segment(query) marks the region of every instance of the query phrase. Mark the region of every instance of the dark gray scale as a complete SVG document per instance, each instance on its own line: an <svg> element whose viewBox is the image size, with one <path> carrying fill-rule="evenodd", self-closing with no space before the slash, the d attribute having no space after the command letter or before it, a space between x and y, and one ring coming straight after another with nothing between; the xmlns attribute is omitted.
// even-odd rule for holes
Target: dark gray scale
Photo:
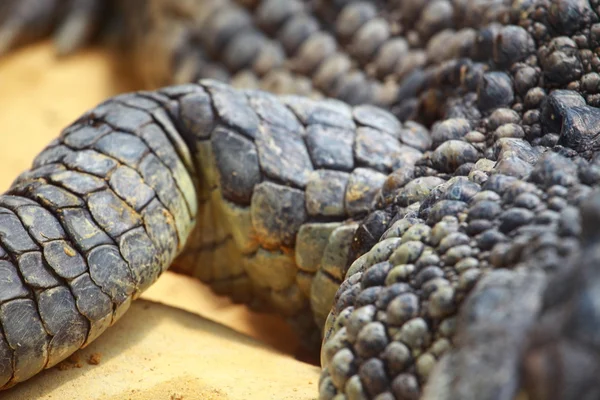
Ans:
<svg viewBox="0 0 600 400"><path fill-rule="evenodd" d="M535 190L535 186L512 178L499 176L495 179L490 181L488 188L493 188L503 195L502 198L508 208L503 213L500 205L496 203L500 198L491 192L483 192L477 193L477 186L472 183L461 183L461 179L453 178L442 191L445 193L431 209L427 223L434 226L431 234L440 235L445 235L437 246L436 251L443 255L442 259L446 268L453 265L460 274L457 287L453 287L449 280L443 278L447 272L435 265L433 259L425 264L417 262L413 265L407 264L384 270L390 279L386 278L385 283L389 284L406 279L407 275L414 274L414 279L410 282L421 288L426 296L423 300L428 300L425 304L429 316L433 318L441 318L442 321L437 329L440 334L447 338L454 334L448 323L444 319L456 312L457 291L471 290L482 275L478 268L478 261L471 256L476 255L477 250L471 247L471 241L465 233L455 232L459 225L455 223L453 230L445 222L450 216L445 216L448 210L453 210L447 215L457 215L462 219L465 214L461 211L467 208L467 204L461 201L444 199L461 199L467 201L472 198L474 205L468 213L472 218L487 218L491 220L496 220L503 229L517 230L519 226L530 225L532 212L528 209L508 206L508 204L513 203L529 192L526 190ZM375 326L372 313L368 320L354 329L352 317L341 324L336 335L330 337L331 345L326 340L325 351L335 345L338 336L346 329L351 340L355 342L355 351L364 352L365 360L362 360L360 365L355 365L343 379L344 384L340 385L338 371L343 371L347 366L344 361L342 349L334 353L336 357L330 358L327 354L328 365L324 377L330 377L333 382L338 382L338 386L343 393L349 393L349 381L353 386L352 390L361 390L366 392L374 382L398 382L402 379L407 382L407 375L402 368L396 369L392 376L387 375L392 369L388 366L382 374L375 368L370 367L368 358L371 345L378 352L380 341L375 333ZM415 307L419 308L419 302L407 295L401 295L388 303L388 312L384 321L388 324L392 323L398 314L401 329L396 331L388 325L388 334L391 338L421 349L430 348L409 363L414 363L413 382L423 382L430 375L432 366L436 363L440 353L438 342L422 342L432 328L423 323L414 312ZM369 284L365 284L362 293L355 293L348 297L352 292L346 287L337 297L338 307L334 307L334 313L342 316L341 309L353 304L359 308L353 312L363 309L375 301L371 292L375 293L377 289ZM493 258L502 254L502 248L505 255L501 265L507 266L518 262L518 255L514 255L514 249L520 239L516 237L511 245L497 248L498 252L492 252L489 256L492 263L496 264ZM402 235L403 242L413 237L425 244L433 244L428 233L415 236L409 232L418 229L419 223L404 231L400 230L395 234ZM400 245L390 257L390 261L411 260L405 254L404 248ZM374 266L364 272L356 274L357 279L366 279L367 273L371 271L376 274L378 270ZM481 299L481 316L492 315L485 309L490 303ZM489 347L489 335L484 339L477 339L473 338L468 343L477 343L477 340L483 340ZM547 162L542 158L536 163L535 169ZM411 388L416 393L420 393L419 383ZM577 229L567 229L565 233L569 232L573 235L577 235ZM360 381L355 380L353 374L360 374ZM573 169L564 175L578 174ZM576 181L572 180L566 185L577 185ZM326 388L326 380L322 380L322 389ZM386 235L381 245L391 237ZM350 273L354 273L358 270L353 266ZM536 292L528 289L528 296ZM505 237L499 241L514 240ZM450 368L456 368L455 360ZM445 344L446 352L451 347ZM570 220L577 220L576 216L572 216ZM547 257L557 257L548 253ZM460 368L470 368L466 364ZM554 163L559 164L560 157ZM531 236L524 240L532 240ZM526 252L531 256L535 257L532 253ZM415 271L415 265L420 269ZM402 305L405 299L407 305ZM383 386L376 389L381 391ZM360 367L366 363L367 367ZM521 300L514 301L520 304ZM423 243L418 247L423 248ZM536 231L529 229L532 233ZM338 348L343 349L344 345ZM523 287L528 286L528 282ZM402 316L404 312L407 316ZM358 319L360 314L356 314ZM551 202L550 198L546 201ZM452 374L455 372L446 372ZM426 253L421 250L422 254Z"/></svg>
<svg viewBox="0 0 600 400"><path fill-rule="evenodd" d="M112 190L131 207L138 212L142 209L155 197L155 193L153 189L145 183L139 173L135 170L126 166L120 166L110 175L109 184Z"/></svg>
<svg viewBox="0 0 600 400"><path fill-rule="evenodd" d="M401 146L393 136L387 133L378 130L365 127L357 128L356 135L356 139L354 145L354 152L357 162L361 165L367 166L381 172L390 172L396 159L399 158L401 151Z"/></svg>
<svg viewBox="0 0 600 400"><path fill-rule="evenodd" d="M160 123L161 129L153 124L145 126L139 134L146 144L157 157L171 170L178 187L182 192L185 198L191 213L194 214L197 207L197 203L194 194L195 184L187 171L191 168L192 162L190 152L182 137L176 130L166 113L155 113L153 115Z"/></svg>
<svg viewBox="0 0 600 400"><path fill-rule="evenodd" d="M113 240L95 223L92 216L87 210L79 208L66 208L58 211L59 220L68 234L80 251L85 253L95 247L104 244L112 244Z"/></svg>
<svg viewBox="0 0 600 400"><path fill-rule="evenodd" d="M353 109L344 103L333 100L326 100L318 102L297 96L284 96L279 98L295 113L305 126L316 125L322 125L326 127L333 127L354 130L356 126L351 117Z"/></svg>
<svg viewBox="0 0 600 400"><path fill-rule="evenodd" d="M161 35L149 37L138 38L140 46L149 46L141 49L145 54L137 58L138 63L148 54L156 54L156 45L162 52L166 52L165 59L159 61L158 72L151 67L147 69L144 75L147 87L155 88L170 83L184 83L191 82L201 79L213 79L221 81L227 81L231 79L231 75L225 66L211 57L195 36L199 34L197 27L203 25L200 21L189 27L184 31L180 30L175 31L169 30L170 35ZM156 26L162 25L160 13L152 13L152 23ZM173 26L179 23L174 21ZM139 66L144 68L143 64Z"/></svg>
<svg viewBox="0 0 600 400"><path fill-rule="evenodd" d="M72 150L62 145L55 145L47 148L38 155L34 160L32 164L33 168L36 168L45 165L49 164L58 163L62 161L65 157L72 153Z"/></svg>
<svg viewBox="0 0 600 400"><path fill-rule="evenodd" d="M219 172L220 184L220 188L225 198L239 204L249 204L253 193L253 188L262 180L257 149L255 144L243 136L229 129L217 127L211 137L212 148L215 155L215 159Z"/></svg>
<svg viewBox="0 0 600 400"><path fill-rule="evenodd" d="M3 334L0 338L0 387L4 387L11 379L13 375L13 351L9 346Z"/></svg>
<svg viewBox="0 0 600 400"><path fill-rule="evenodd" d="M24 298L29 296L30 292L15 266L11 261L5 260L0 260L0 268L3 278L3 289L0 293L0 303L5 303L10 300L18 298Z"/></svg>
<svg viewBox="0 0 600 400"><path fill-rule="evenodd" d="M324 126L320 124L314 124L308 126L306 130L306 140L308 151L310 155L312 163L316 169L322 168L349 171L353 169L354 165L354 154L353 150L354 138L354 132L350 130L333 127Z"/></svg>
<svg viewBox="0 0 600 400"><path fill-rule="evenodd" d="M256 141L261 170L266 176L296 187L304 188L307 182L309 175L313 168L306 146L303 139L300 135L286 129L271 125L264 124Z"/></svg>
<svg viewBox="0 0 600 400"><path fill-rule="evenodd" d="M124 94L113 97L113 101L138 109L147 111L151 111L159 107L159 102L153 99L139 96L135 94L129 93Z"/></svg>
<svg viewBox="0 0 600 400"><path fill-rule="evenodd" d="M174 218L166 208L156 198L147 205L141 213L144 223L145 228L154 245L159 251L159 258L164 271L175 257L177 250L184 246L179 240Z"/></svg>
<svg viewBox="0 0 600 400"><path fill-rule="evenodd" d="M471 124L467 119L461 118L451 118L434 124L431 131L431 138L434 148L447 141L452 140L458 140L463 138L471 129Z"/></svg>
<svg viewBox="0 0 600 400"><path fill-rule="evenodd" d="M457 140L450 140L441 144L431 155L431 161L432 167L439 171L448 173L456 171L461 166L468 163L474 163L480 158L481 154L474 146L466 142Z"/></svg>
<svg viewBox="0 0 600 400"><path fill-rule="evenodd" d="M217 3L209 13L204 24L200 24L201 28L198 36L202 39L203 45L207 52L214 55L216 59L220 59L230 71L235 72L241 69L252 69L259 75L263 75L270 70L280 65L283 58L282 50L275 44L271 42L254 27L250 16L246 10L234 3L227 2L222 4Z"/></svg>
<svg viewBox="0 0 600 400"><path fill-rule="evenodd" d="M332 217L330 216L342 217L347 214L344 205L344 195L350 174L345 172L322 170L317 170L310 175L306 188L306 205L307 211L310 216L315 216Z"/></svg>
<svg viewBox="0 0 600 400"><path fill-rule="evenodd" d="M443 183L445 183L443 179L433 176L425 176L427 177L416 178L411 180L400 187L395 196L395 200L401 207L407 207L415 202L419 202L427 198L427 197L433 189Z"/></svg>
<svg viewBox="0 0 600 400"><path fill-rule="evenodd" d="M45 367L52 367L67 357L82 346L87 336L89 327L87 321L79 312L76 307L74 298L70 290L64 287L56 287L42 291L36 295L40 317L48 333L51 337L48 346L48 361Z"/></svg>
<svg viewBox="0 0 600 400"><path fill-rule="evenodd" d="M86 318L89 324L89 329L84 344L88 344L100 335L112 322L113 305L110 297L102 291L98 285L92 280L89 273L84 273L71 281L69 284L71 291L75 299L75 303L78 311Z"/></svg>
<svg viewBox="0 0 600 400"><path fill-rule="evenodd" d="M143 139L148 147L158 156L163 159L166 165L173 169L176 176L177 174L177 164L182 163L191 168L192 160L191 152L185 140L181 136L177 130L172 119L171 110L176 108L174 103L165 100L162 102L168 104L169 111L159 108L153 111L151 115L155 123L160 130L160 135L156 130L152 129L152 125L145 125L141 131L136 135ZM143 133L149 130L151 134L147 141ZM164 148L160 144L165 144Z"/></svg>
<svg viewBox="0 0 600 400"><path fill-rule="evenodd" d="M331 90L330 95L333 97L339 98L353 105L374 102L375 94L376 84L369 82L367 76L361 71L353 71L348 74L343 76L339 79Z"/></svg>
<svg viewBox="0 0 600 400"><path fill-rule="evenodd" d="M243 134L252 139L256 138L258 133L260 121L255 112L251 109L245 96L237 96L229 86L213 82L203 81L200 83L210 92L213 105L219 116L225 124L238 129ZM201 129L193 129L192 132L198 135L205 131L203 126L197 126Z"/></svg>
<svg viewBox="0 0 600 400"><path fill-rule="evenodd" d="M93 218L106 233L114 239L118 237L125 232L137 227L141 224L141 218L134 209L129 206L122 200L111 190L106 190L93 193L87 196L87 202L88 208Z"/></svg>
<svg viewBox="0 0 600 400"><path fill-rule="evenodd" d="M280 245L292 246L295 241L296 232L305 221L307 216L304 203L305 199L304 193L300 190L268 182L263 182L255 187L251 205L251 213L253 223L261 241L265 246L272 247Z"/></svg>
<svg viewBox="0 0 600 400"><path fill-rule="evenodd" d="M58 7L54 2L39 4L29 1L24 2L10 3L4 4L2 17L4 34L7 38L2 45L2 53L12 49L53 34L55 42L56 50L59 54L67 54L79 49L97 35L105 20L104 14L107 10L106 4L92 1L80 2L63 7Z"/></svg>
<svg viewBox="0 0 600 400"><path fill-rule="evenodd" d="M354 65L357 64L364 68L370 63L374 64L367 67L373 69L375 73L369 70L369 76L376 75L380 77L386 76L385 72L377 74L378 70L386 69L378 64L385 64L384 55L380 55L380 49L393 40L391 38L392 30L388 21L385 17L379 17L375 4L360 1L340 4L335 11L329 10L327 18L335 23L335 39L340 43L340 47L346 50L348 54L339 51L335 55L328 58L321 66L320 70L323 89L327 93L354 104L358 104L362 102L388 104L395 100L393 94L389 97L383 93L387 90L382 83L376 80L367 79L354 71ZM372 92L361 97L352 91L361 86L363 92ZM401 55L395 54L394 64ZM387 85L392 88L390 93L393 93L393 86L388 81Z"/></svg>
<svg viewBox="0 0 600 400"><path fill-rule="evenodd" d="M66 241L62 240L55 240L44 244L43 247L43 254L45 262L48 264L57 275L68 280L73 279L88 271L88 268L84 258Z"/></svg>
<svg viewBox="0 0 600 400"><path fill-rule="evenodd" d="M66 169L64 165L60 164L46 164L30 171L26 171L19 175L16 180L21 182L32 181L42 178L44 178L55 173L64 172Z"/></svg>
<svg viewBox="0 0 600 400"><path fill-rule="evenodd" d="M501 28L497 36L494 41L494 54L493 58L496 63L503 66L509 66L524 59L529 55L535 51L535 44L534 40L524 27L512 25L508 25Z"/></svg>
<svg viewBox="0 0 600 400"><path fill-rule="evenodd" d="M64 144L71 148L79 150L92 147L99 139L113 131L113 129L108 125L103 123L98 125L94 125L76 124L62 133L61 138ZM71 154L75 157L79 152Z"/></svg>
<svg viewBox="0 0 600 400"><path fill-rule="evenodd" d="M146 231L141 227L128 231L119 238L119 249L123 258L128 264L132 272L135 283L136 291L140 293L149 287L158 277L162 272L159 256L158 252Z"/></svg>
<svg viewBox="0 0 600 400"><path fill-rule="evenodd" d="M203 87L196 86L194 91L179 99L179 112L177 116L178 124L183 131L182 134L190 137L196 140L208 139L216 122L212 106L213 98L216 102L220 96L214 92L219 92L220 86L214 86L213 93L211 97ZM216 108L219 110L224 111L221 106ZM228 120L222 114L221 118ZM231 115L235 119L235 114Z"/></svg>
<svg viewBox="0 0 600 400"><path fill-rule="evenodd" d="M73 153L64 158L63 163L69 168L73 170L82 172L100 177L106 177L114 168L118 166L118 162L114 159L106 156L93 150L86 150L88 149L79 151Z"/></svg>
<svg viewBox="0 0 600 400"><path fill-rule="evenodd" d="M33 241L23 226L17 215L5 208L0 208L0 241L6 250L13 254L21 254L25 252L38 250L38 246Z"/></svg>
<svg viewBox="0 0 600 400"><path fill-rule="evenodd" d="M266 77L270 71L277 70L281 71L281 67L284 65L285 59L285 52L282 46L279 42L271 40L266 36L257 33L255 37L260 41L260 47L254 58L251 58L251 65L247 65L258 77ZM238 38L243 39L244 34L239 34Z"/></svg>
<svg viewBox="0 0 600 400"><path fill-rule="evenodd" d="M591 152L596 151L600 146L596 137L597 133L597 122L600 117L600 111L594 107L585 106L569 108L561 117L563 125L559 136L558 144L574 149L585 157Z"/></svg>
<svg viewBox="0 0 600 400"><path fill-rule="evenodd" d="M145 97L149 97L155 99L163 104L177 98L192 94L198 90L198 85L194 83L186 83L178 85L163 87L156 91L145 91L140 93Z"/></svg>
<svg viewBox="0 0 600 400"><path fill-rule="evenodd" d="M398 134L399 139L402 143L415 149L421 151L425 151L429 149L432 144L432 140L429 132L423 125L413 122L409 121L404 124L403 130L402 128Z"/></svg>
<svg viewBox="0 0 600 400"><path fill-rule="evenodd" d="M119 305L125 302L136 290L131 271L128 265L123 259L117 247L113 245L101 245L88 252L87 259L91 278L105 293L109 295L114 303ZM106 268L107 264L111 266L111 269Z"/></svg>
<svg viewBox="0 0 600 400"><path fill-rule="evenodd" d="M34 201L25 197L8 195L4 195L0 197L0 205L1 205L13 211L14 212L18 211L19 208L27 206L34 206L39 205Z"/></svg>
<svg viewBox="0 0 600 400"><path fill-rule="evenodd" d="M190 217L187 204L178 189L172 175L169 171L155 155L148 154L140 164L139 170L144 180L155 192L158 198L169 210L175 219L177 230L180 235L186 235L188 228Z"/></svg>
<svg viewBox="0 0 600 400"><path fill-rule="evenodd" d="M144 156L148 154L148 149L141 139L132 134L120 132L113 132L98 140L94 146L95 150L101 153L111 157L133 168L137 168ZM144 113L144 115L150 119L150 117Z"/></svg>
<svg viewBox="0 0 600 400"><path fill-rule="evenodd" d="M481 110L486 111L491 109L505 106L510 104L514 100L514 96L511 78L506 73L500 72L490 72L483 75L478 87L478 105Z"/></svg>
<svg viewBox="0 0 600 400"><path fill-rule="evenodd" d="M546 97L543 102L540 109L542 126L549 132L560 133L562 125L562 117L568 108L579 106L586 106L585 100L579 93L569 90L555 90Z"/></svg>
<svg viewBox="0 0 600 400"><path fill-rule="evenodd" d="M8 344L13 351L13 373L11 381L15 383L25 381L39 372L47 365L49 354L49 339L38 313L38 309L34 301L30 299L17 299L0 304L0 323L2 324L4 335Z"/></svg>
<svg viewBox="0 0 600 400"><path fill-rule="evenodd" d="M454 11L450 1L438 0L427 4L422 11L419 20L416 22L415 27L422 40L428 40L434 33L448 28L452 28L454 24L453 17Z"/></svg>
<svg viewBox="0 0 600 400"><path fill-rule="evenodd" d="M116 130L122 130L128 132L135 132L141 127L151 122L152 119L148 112L147 112L112 101L103 103L104 109L104 114L102 120L111 126ZM122 157L127 160L135 160L135 152L142 147L130 139L120 135L114 136L112 140L108 140L104 136L96 142L96 147L105 147L116 153L123 152ZM119 148L118 144L123 145L129 143L129 148Z"/></svg>
<svg viewBox="0 0 600 400"><path fill-rule="evenodd" d="M390 134L395 137L399 137L402 126L400 122L390 113L380 108L368 105L362 105L353 108L353 116L357 123L362 125L371 127Z"/></svg>
<svg viewBox="0 0 600 400"><path fill-rule="evenodd" d="M54 274L51 268L48 267L41 252L36 251L23 254L18 257L18 267L21 275L26 283L30 288L41 289L45 289L59 286L61 283Z"/></svg>
<svg viewBox="0 0 600 400"><path fill-rule="evenodd" d="M263 121L269 125L271 125L288 130L295 135L303 135L304 131L303 127L300 123L295 115L273 95L264 92L256 91L249 91L247 94L249 98L249 104Z"/></svg>
<svg viewBox="0 0 600 400"><path fill-rule="evenodd" d="M566 186L570 186L578 182L576 165L570 160L558 154L552 153L548 153L541 157L540 158L534 167L529 177L529 181L538 185L544 188L550 188L555 185Z"/></svg>
<svg viewBox="0 0 600 400"><path fill-rule="evenodd" d="M25 197L30 197L38 202L43 206L50 209L58 209L72 207L81 207L85 204L79 197L64 189L54 185L37 182L33 182L33 183L15 187L15 192Z"/></svg>
<svg viewBox="0 0 600 400"><path fill-rule="evenodd" d="M73 193L80 196L106 188L106 184L105 181L94 176L74 171L60 171L62 172L55 173L49 176L50 181L63 187Z"/></svg>

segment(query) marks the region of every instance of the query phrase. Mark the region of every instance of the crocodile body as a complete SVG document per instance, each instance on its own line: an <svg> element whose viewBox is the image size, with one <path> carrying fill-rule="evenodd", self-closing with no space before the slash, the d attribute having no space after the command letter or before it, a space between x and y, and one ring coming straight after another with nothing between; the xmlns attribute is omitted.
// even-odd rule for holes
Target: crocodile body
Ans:
<svg viewBox="0 0 600 400"><path fill-rule="evenodd" d="M513 399L520 395L532 399L591 399L600 396L599 282L597 245L600 222L598 132L600 124L599 21L597 1L414 1L156 0L123 2L53 1L35 9L36 0L6 2L0 9L0 50L56 31L59 51L72 51L102 30L114 34L147 87L180 84L111 98L65 129L0 199L0 386L10 387L53 365L96 338L126 311L130 303L175 261L178 270L207 282L215 291L259 309L276 311L289 321L308 348L322 345L319 399Z"/></svg>

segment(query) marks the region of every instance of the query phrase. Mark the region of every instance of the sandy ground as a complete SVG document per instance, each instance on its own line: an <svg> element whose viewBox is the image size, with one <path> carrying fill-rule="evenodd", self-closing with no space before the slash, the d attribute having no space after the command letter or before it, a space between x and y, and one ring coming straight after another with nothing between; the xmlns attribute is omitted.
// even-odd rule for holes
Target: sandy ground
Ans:
<svg viewBox="0 0 600 400"><path fill-rule="evenodd" d="M49 399L130 400L188 400L195 399L266 400L270 399L308 400L316 398L319 368L293 359L298 344L288 327L276 318L248 312L244 307L232 305L225 299L214 296L197 281L167 272L131 309L118 323L91 345L57 368L46 371L27 382L0 394L1 400ZM28 168L35 155L67 125L83 112L113 94L134 89L110 55L98 50L90 50L65 60L56 60L48 44L40 44L14 53L0 61L0 190L5 190L19 173Z"/></svg>

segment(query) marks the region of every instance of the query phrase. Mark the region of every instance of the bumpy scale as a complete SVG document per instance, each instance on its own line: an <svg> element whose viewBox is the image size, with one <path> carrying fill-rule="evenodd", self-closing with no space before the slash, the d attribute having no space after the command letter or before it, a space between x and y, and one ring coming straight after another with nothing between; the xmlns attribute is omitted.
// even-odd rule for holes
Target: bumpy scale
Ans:
<svg viewBox="0 0 600 400"><path fill-rule="evenodd" d="M151 86L208 78L231 81L235 86L266 89L283 95L236 89L214 80L119 96L99 106L64 131L0 200L0 259L5 276L0 303L2 385L9 387L52 365L89 342L123 314L130 302L179 256L175 267L208 283L217 291L261 309L272 309L286 317L309 347L323 338L319 395L322 400L389 399L512 399L521 394L532 399L597 398L600 357L597 255L600 214L598 139L600 78L598 2L585 0L469 2L442 0L300 2L283 0L199 1L150 0L109 6L125 20L124 37L139 75ZM3 15L12 44L26 39L31 15L13 10ZM97 20L83 23L90 35ZM298 94L339 99L313 100Z"/></svg>

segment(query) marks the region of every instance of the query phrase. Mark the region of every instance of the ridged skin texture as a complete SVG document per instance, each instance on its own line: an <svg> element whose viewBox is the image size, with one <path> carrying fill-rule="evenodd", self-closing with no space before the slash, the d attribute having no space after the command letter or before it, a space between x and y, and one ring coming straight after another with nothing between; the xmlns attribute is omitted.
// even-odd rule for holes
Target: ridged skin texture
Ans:
<svg viewBox="0 0 600 400"><path fill-rule="evenodd" d="M64 131L0 200L0 319L0 385L11 386L52 365L95 338L179 255L178 270L206 281L217 291L259 309L273 310L287 318L308 346L316 346L322 336L320 400L463 399L591 399L600 397L599 289L600 163L598 155L600 22L597 0L433 1L137 0L107 7L106 19L84 22L90 38L98 25L119 36L136 73L151 87L206 78L211 80L120 96L100 105ZM69 8L51 8L54 13L29 15L14 7L0 9L10 46L42 34L26 28L37 17L47 32L69 10L90 10L94 1Z"/></svg>
<svg viewBox="0 0 600 400"><path fill-rule="evenodd" d="M388 173L399 163L420 157L421 151L403 143L400 134L401 124L391 114L368 105L352 107L334 100L315 101L293 96L280 97L254 90L238 91L214 81L201 81L201 86L177 86L177 98L169 104L184 138L190 143L197 163L199 204L196 229L180 260L178 270L210 283L217 292L232 295L235 300L245 302L258 309L274 309L289 319L310 347L316 348L334 296L345 275L352 237L357 226L356 220L367 213ZM370 119L382 118L391 124L374 127L364 123ZM375 153L379 162L371 162ZM379 146L384 140L387 148Z"/></svg>

